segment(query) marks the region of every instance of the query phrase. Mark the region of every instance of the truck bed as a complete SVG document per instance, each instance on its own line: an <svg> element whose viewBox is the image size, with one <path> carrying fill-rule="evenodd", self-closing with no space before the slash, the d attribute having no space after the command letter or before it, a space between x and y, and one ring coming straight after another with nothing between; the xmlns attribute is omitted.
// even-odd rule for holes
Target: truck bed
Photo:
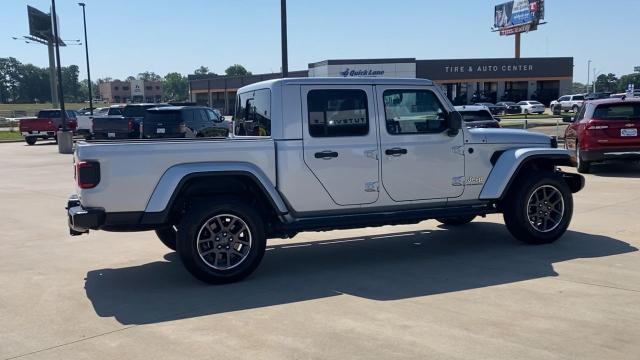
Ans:
<svg viewBox="0 0 640 360"><path fill-rule="evenodd" d="M167 170L176 165L213 162L245 162L257 167L275 184L276 178L274 141L270 139L258 138L237 139L225 138L204 138L200 139L150 139L107 141L79 141L76 146L75 161L95 160L100 162L100 183L93 189L77 189L83 205L87 207L99 206L109 212L121 212L144 211L157 184Z"/></svg>

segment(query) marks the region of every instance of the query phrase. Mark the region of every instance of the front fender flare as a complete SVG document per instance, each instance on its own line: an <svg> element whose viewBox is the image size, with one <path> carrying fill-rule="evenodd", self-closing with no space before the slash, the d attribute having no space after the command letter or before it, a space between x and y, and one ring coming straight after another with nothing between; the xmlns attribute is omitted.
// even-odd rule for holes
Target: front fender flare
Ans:
<svg viewBox="0 0 640 360"><path fill-rule="evenodd" d="M518 172L527 162L540 159L551 160L554 165L571 165L569 151L564 149L546 148L520 148L516 149L510 149L503 152L498 159L490 173L478 199L485 200L501 199L511 182L518 174Z"/></svg>
<svg viewBox="0 0 640 360"><path fill-rule="evenodd" d="M288 213L288 208L273 184L263 171L251 163L239 162L201 162L176 165L168 169L162 176L155 188L147 204L145 211L147 213L156 213L165 211L168 207L174 196L179 190L180 183L189 176L202 173L223 174L241 174L248 175L256 180L263 189L278 211L282 214Z"/></svg>

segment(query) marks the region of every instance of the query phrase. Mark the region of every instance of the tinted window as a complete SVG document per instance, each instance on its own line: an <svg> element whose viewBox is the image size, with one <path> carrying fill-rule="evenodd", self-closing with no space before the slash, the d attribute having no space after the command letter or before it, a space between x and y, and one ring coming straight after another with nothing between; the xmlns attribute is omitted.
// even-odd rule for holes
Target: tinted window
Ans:
<svg viewBox="0 0 640 360"><path fill-rule="evenodd" d="M114 107L116 108L111 108L108 110L108 114L111 115L122 115L122 108L118 107Z"/></svg>
<svg viewBox="0 0 640 360"><path fill-rule="evenodd" d="M489 111L485 110L480 110L476 111L459 111L462 116L463 120L466 122L480 121L493 120L493 117Z"/></svg>
<svg viewBox="0 0 640 360"><path fill-rule="evenodd" d="M198 109L197 112L196 116L197 122L200 126L204 126L209 122L205 109Z"/></svg>
<svg viewBox="0 0 640 360"><path fill-rule="evenodd" d="M181 112L177 111L150 111L145 114L145 124L149 124L155 122L174 122L178 123L182 122Z"/></svg>
<svg viewBox="0 0 640 360"><path fill-rule="evenodd" d="M595 110L593 116L594 119L611 120L620 120L624 121L629 120L640 120L640 103L625 103L621 104L614 104L598 105Z"/></svg>
<svg viewBox="0 0 640 360"><path fill-rule="evenodd" d="M584 96L582 95L576 95L578 96L574 96L573 99L574 100L584 100Z"/></svg>
<svg viewBox="0 0 640 360"><path fill-rule="evenodd" d="M270 89L263 89L242 93L237 96L237 102L236 113L234 118L235 124L234 135L243 136L271 136Z"/></svg>
<svg viewBox="0 0 640 360"><path fill-rule="evenodd" d="M435 133L440 132L446 129L445 112L442 106L436 96L432 91L424 90L386 90L383 95L386 121L386 127L389 134L406 134Z"/></svg>
<svg viewBox="0 0 640 360"><path fill-rule="evenodd" d="M132 106L125 106L123 111L123 115L126 117L144 117L147 109L155 107L158 107L158 105L136 105Z"/></svg>
<svg viewBox="0 0 640 360"><path fill-rule="evenodd" d="M583 119L585 114L586 108L586 106L582 106L577 115L575 121L579 121Z"/></svg>
<svg viewBox="0 0 640 360"><path fill-rule="evenodd" d="M313 90L308 92L307 96L309 127L309 132L312 137L331 137L354 136L362 136L368 134L369 130L369 126L367 102L367 94L362 90Z"/></svg>
<svg viewBox="0 0 640 360"><path fill-rule="evenodd" d="M567 96L563 96L561 97L560 97L558 101L568 101L569 99L569 97Z"/></svg>
<svg viewBox="0 0 640 360"><path fill-rule="evenodd" d="M211 121L219 121L218 117L217 116L214 112L215 111L209 110L211 109L206 109L207 116L210 122Z"/></svg>

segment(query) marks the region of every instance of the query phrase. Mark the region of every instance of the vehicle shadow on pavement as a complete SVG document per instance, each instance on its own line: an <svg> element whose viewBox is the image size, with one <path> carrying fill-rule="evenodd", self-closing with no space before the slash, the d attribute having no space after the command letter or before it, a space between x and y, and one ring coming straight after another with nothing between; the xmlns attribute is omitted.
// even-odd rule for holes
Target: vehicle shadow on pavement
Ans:
<svg viewBox="0 0 640 360"><path fill-rule="evenodd" d="M87 273L85 291L97 314L102 317L113 317L122 324L147 324L297 302L347 294L378 301L396 300L479 288L557 275L553 268L553 263L580 258L593 258L627 253L638 250L625 242L608 237L569 231L557 243L538 246L525 245L512 238L503 225L478 221L452 230L441 226L438 230L388 234L384 235L309 242L298 242L275 246L269 246L262 263L253 275L241 282L222 286L205 285L191 277L182 266L176 253L168 253L164 260L133 267L94 270Z"/></svg>
<svg viewBox="0 0 640 360"><path fill-rule="evenodd" d="M610 177L633 178L640 178L640 163L638 162L635 163L631 162L606 162L608 163L594 164L591 165L591 174L595 176L602 177Z"/></svg>

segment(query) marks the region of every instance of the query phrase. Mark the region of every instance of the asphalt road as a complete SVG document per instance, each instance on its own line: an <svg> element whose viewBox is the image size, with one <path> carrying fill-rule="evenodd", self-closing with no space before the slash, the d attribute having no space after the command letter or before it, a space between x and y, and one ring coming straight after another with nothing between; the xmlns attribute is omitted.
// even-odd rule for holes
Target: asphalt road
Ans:
<svg viewBox="0 0 640 360"><path fill-rule="evenodd" d="M574 218L569 232L556 243L542 246L526 246L513 239L503 226L501 215L493 215L459 228L445 228L430 220L416 225L301 234L292 240L273 240L258 271L244 282L223 286L207 286L193 279L181 266L175 254L163 247L152 233L119 233L93 232L88 236L70 237L67 232L64 204L73 187L72 157L58 154L56 145L0 144L0 213L1 217L0 266L0 359L15 359L497 359L638 359L640 352L640 225L637 218L640 195L640 166L595 165L595 175L588 175L586 188L575 196Z"/></svg>

